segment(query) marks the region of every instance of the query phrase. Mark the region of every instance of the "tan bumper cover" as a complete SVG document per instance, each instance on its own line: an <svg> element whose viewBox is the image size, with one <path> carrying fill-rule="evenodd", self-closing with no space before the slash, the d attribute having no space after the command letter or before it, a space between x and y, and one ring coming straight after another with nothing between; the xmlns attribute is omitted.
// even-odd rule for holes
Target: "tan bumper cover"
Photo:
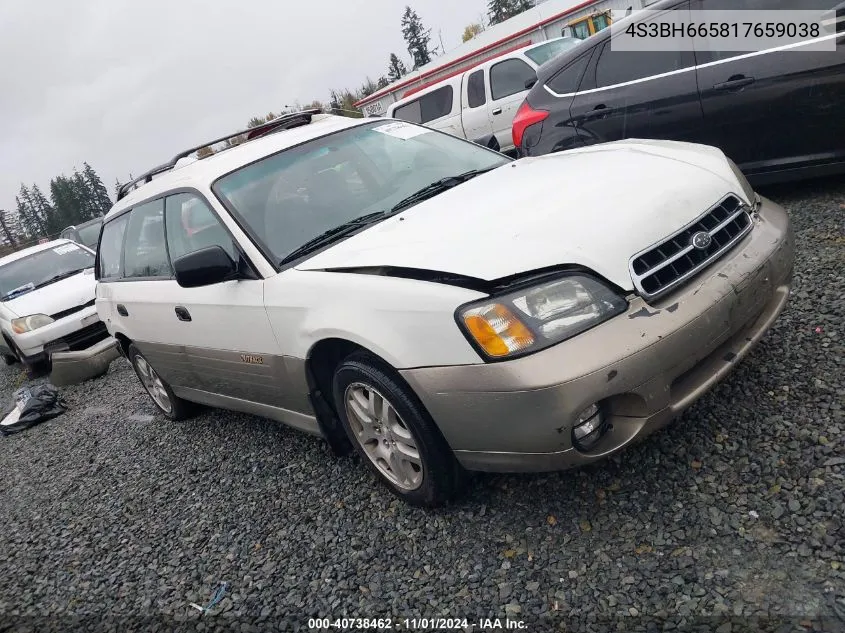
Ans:
<svg viewBox="0 0 845 633"><path fill-rule="evenodd" d="M786 304L790 289L793 261L793 236L786 211L765 198L752 231L730 252L667 297L650 304L635 296L627 312L561 344L523 358L499 363L414 369L401 372L430 412L461 463L469 469L499 471L538 471L563 469L595 461L667 424L730 372L770 328ZM580 412L593 403L602 402L612 427L589 453L573 449L570 431Z"/></svg>

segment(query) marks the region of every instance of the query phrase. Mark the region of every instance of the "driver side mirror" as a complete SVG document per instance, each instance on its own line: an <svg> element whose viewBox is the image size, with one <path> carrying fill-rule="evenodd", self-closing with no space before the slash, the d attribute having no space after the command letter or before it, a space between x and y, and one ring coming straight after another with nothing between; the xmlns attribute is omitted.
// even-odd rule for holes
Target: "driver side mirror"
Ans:
<svg viewBox="0 0 845 633"><path fill-rule="evenodd" d="M525 84L525 88L526 90L530 90L538 82L538 78L536 76L526 80Z"/></svg>
<svg viewBox="0 0 845 633"><path fill-rule="evenodd" d="M218 245L213 245L177 258L173 263L175 277L179 286L186 288L200 287L215 284L240 278L237 265L223 248Z"/></svg>

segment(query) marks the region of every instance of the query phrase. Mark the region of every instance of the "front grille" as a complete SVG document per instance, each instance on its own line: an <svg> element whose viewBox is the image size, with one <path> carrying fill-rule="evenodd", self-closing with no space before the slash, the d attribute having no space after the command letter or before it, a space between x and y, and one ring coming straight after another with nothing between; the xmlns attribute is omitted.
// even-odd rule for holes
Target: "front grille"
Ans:
<svg viewBox="0 0 845 633"><path fill-rule="evenodd" d="M59 320L84 309L95 305L95 300L92 300L84 304L71 308L58 312L54 314L50 315L53 320Z"/></svg>
<svg viewBox="0 0 845 633"><path fill-rule="evenodd" d="M691 224L658 244L633 257L630 264L634 285L644 298L653 298L676 287L724 254L752 228L752 221L747 208L735 195L729 195ZM692 245L693 236L701 232L710 235L710 244L703 249Z"/></svg>
<svg viewBox="0 0 845 633"><path fill-rule="evenodd" d="M106 339L109 335L105 325L101 320L65 336L58 340L67 344L70 351L76 351L83 350L101 341Z"/></svg>

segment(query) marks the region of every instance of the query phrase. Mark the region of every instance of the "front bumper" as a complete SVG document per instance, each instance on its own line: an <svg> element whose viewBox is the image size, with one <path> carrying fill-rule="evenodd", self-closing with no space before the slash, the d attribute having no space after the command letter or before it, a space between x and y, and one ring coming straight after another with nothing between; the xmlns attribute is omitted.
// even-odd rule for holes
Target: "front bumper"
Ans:
<svg viewBox="0 0 845 633"><path fill-rule="evenodd" d="M764 198L753 230L727 254L670 295L649 304L637 296L630 302L629 311L568 341L526 357L502 363L412 369L401 372L427 408L463 466L469 469L507 472L560 470L596 461L666 425L721 380L769 329L787 303L792 275L794 239L786 211ZM588 453L572 447L572 427L581 411L599 401L612 426Z"/></svg>
<svg viewBox="0 0 845 633"><path fill-rule="evenodd" d="M99 319L95 306L90 306L80 311L40 328L21 334L12 334L13 341L28 362L34 362L40 360L48 360L51 354L61 351L75 351L86 348L93 344L103 340L108 336L105 326Z"/></svg>
<svg viewBox="0 0 845 633"><path fill-rule="evenodd" d="M83 350L59 352L53 354L50 381L57 386L63 386L75 384L104 375L108 370L111 362L121 355L121 349L117 340L112 337L108 337Z"/></svg>

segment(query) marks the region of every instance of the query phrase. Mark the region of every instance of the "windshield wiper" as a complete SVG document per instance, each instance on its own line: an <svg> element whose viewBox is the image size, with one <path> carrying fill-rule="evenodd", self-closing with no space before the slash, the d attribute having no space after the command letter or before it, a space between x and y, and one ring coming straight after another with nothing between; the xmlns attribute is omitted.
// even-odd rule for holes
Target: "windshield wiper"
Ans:
<svg viewBox="0 0 845 633"><path fill-rule="evenodd" d="M279 263L280 266L296 259L316 249L334 241L364 226L378 221L388 216L384 211L380 211L355 218L347 222L328 230L303 244L286 255Z"/></svg>
<svg viewBox="0 0 845 633"><path fill-rule="evenodd" d="M87 267L64 272L53 276L41 282L33 287L36 289L46 286L66 278L73 276L82 272L91 267Z"/></svg>
<svg viewBox="0 0 845 633"><path fill-rule="evenodd" d="M479 175L490 171L498 166L477 170L472 170L459 174L443 178L433 182L400 201L392 207L391 212L392 213L405 209L463 183Z"/></svg>

